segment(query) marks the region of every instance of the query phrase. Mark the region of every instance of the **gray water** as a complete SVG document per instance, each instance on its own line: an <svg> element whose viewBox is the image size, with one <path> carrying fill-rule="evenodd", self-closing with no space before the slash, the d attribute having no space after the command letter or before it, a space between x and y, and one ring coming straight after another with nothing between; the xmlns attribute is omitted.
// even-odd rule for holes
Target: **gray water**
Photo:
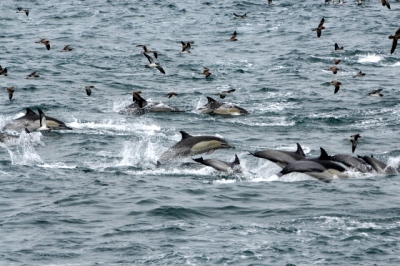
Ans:
<svg viewBox="0 0 400 266"><path fill-rule="evenodd" d="M399 248L400 216L398 175L362 174L350 171L350 178L324 183L304 174L291 174L278 179L280 167L268 161L249 156L249 152L268 148L294 150L298 141L309 157L317 157L321 146L330 154L351 153L350 135L361 133L355 154L373 156L396 168L400 161L398 125L400 121L398 93L399 50L390 55L392 41L387 38L399 28L399 4L392 0L390 11L378 1L367 1L361 6L350 0L345 5L325 5L323 0L276 1L269 7L265 1L75 1L34 0L30 1L4 1L0 7L1 44L0 66L8 68L9 76L0 78L3 87L15 86L14 101L9 101L5 90L1 95L0 128L25 113L25 108L42 109L46 114L66 122L74 130L24 134L13 144L0 144L0 265L380 265L400 264ZM181 130L194 135L223 136L236 150L218 150L202 157L233 161L235 153L240 157L243 174L224 174L194 162L189 157L157 168L155 164L160 155L179 140ZM245 108L250 115L227 117L200 114L195 110L207 102L206 97L228 89L237 89L224 100ZM142 116L122 115L118 112L133 101L129 92L139 90L147 101L159 101L181 108L185 113L148 113ZM148 63L137 44L143 44L158 52L158 60L167 74L143 67ZM181 41L195 41L191 54L181 54ZM337 75L324 70L332 65L332 59L342 59ZM320 39L313 30L323 17L326 23ZM34 42L42 38L50 39L51 51ZM383 88L383 98L367 97L368 92ZM343 84L338 93L327 83L337 79ZM24 78L35 70L41 77L32 81ZM29 16L15 11L18 6L31 9ZM207 66L213 74L208 79L199 74ZM333 51L335 41L346 49L339 53ZM95 85L89 98L82 86ZM59 52L68 43L74 51L66 53ZM179 97L168 99L164 95L173 90ZM237 31L237 42L228 42L233 31ZM232 13L247 14L246 19L235 19ZM361 78L351 78L361 70L367 74Z"/></svg>

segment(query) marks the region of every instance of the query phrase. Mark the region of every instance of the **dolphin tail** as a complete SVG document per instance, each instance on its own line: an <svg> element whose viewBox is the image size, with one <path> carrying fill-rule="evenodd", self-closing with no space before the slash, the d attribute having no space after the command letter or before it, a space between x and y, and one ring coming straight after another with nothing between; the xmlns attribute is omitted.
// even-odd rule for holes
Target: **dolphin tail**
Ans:
<svg viewBox="0 0 400 266"><path fill-rule="evenodd" d="M296 153L304 157L305 157L304 151L303 150L300 144L299 143L295 143L297 144L297 148Z"/></svg>

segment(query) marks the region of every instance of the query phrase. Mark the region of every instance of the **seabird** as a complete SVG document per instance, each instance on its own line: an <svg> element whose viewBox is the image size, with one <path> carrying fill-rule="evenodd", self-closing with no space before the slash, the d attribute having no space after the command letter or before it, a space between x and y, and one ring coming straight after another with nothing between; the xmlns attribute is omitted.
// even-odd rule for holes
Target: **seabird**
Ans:
<svg viewBox="0 0 400 266"><path fill-rule="evenodd" d="M158 69L161 73L165 74L165 72L163 68L158 64L160 63L156 63L153 58L149 56L145 53L143 53L143 54L148 60L150 64L149 64L144 67L149 68L154 67Z"/></svg>
<svg viewBox="0 0 400 266"><path fill-rule="evenodd" d="M9 87L5 89L8 93L9 97L10 102L12 100L14 91L14 87Z"/></svg>
<svg viewBox="0 0 400 266"><path fill-rule="evenodd" d="M230 41L237 41L236 37L237 35L236 31L234 31L234 34L233 32L231 39L230 37Z"/></svg>
<svg viewBox="0 0 400 266"><path fill-rule="evenodd" d="M147 105L147 101L140 96L141 92L142 91L138 91L134 92L131 92L127 94L132 94L133 98L134 99L132 99L134 103L137 103L137 106L140 108L142 108L146 106Z"/></svg>
<svg viewBox="0 0 400 266"><path fill-rule="evenodd" d="M357 134L350 136L349 140L351 141L352 145L352 152L353 154L355 150L357 145L358 138L361 138L360 134Z"/></svg>
<svg viewBox="0 0 400 266"><path fill-rule="evenodd" d="M335 46L335 51L339 51L344 50L344 47L339 47L337 43L335 43L334 48Z"/></svg>
<svg viewBox="0 0 400 266"><path fill-rule="evenodd" d="M392 47L391 49L391 53L392 55L395 50L397 45L398 40L400 37L400 27L396 32L394 36L390 35L389 38L389 39L393 39Z"/></svg>
<svg viewBox="0 0 400 266"><path fill-rule="evenodd" d="M237 18L245 18L246 17L246 13L243 15L239 15L235 13L233 13L236 19Z"/></svg>
<svg viewBox="0 0 400 266"><path fill-rule="evenodd" d="M235 92L235 89L233 89L226 91L222 91L222 92L215 94L218 95L219 95L221 99L224 99L225 98L227 94L234 92Z"/></svg>
<svg viewBox="0 0 400 266"><path fill-rule="evenodd" d="M392 9L390 7L389 1L385 0L381 0L382 6L387 6L388 9Z"/></svg>
<svg viewBox="0 0 400 266"><path fill-rule="evenodd" d="M26 77L26 79L40 78L38 77L40 77L35 70L34 72L33 72Z"/></svg>
<svg viewBox="0 0 400 266"><path fill-rule="evenodd" d="M18 10L17 13L25 13L27 17L29 14L29 10L21 8L22 7L18 7L17 10Z"/></svg>
<svg viewBox="0 0 400 266"><path fill-rule="evenodd" d="M334 73L332 74L337 74L338 69L339 70L336 66L333 66L327 69L324 70L331 71Z"/></svg>
<svg viewBox="0 0 400 266"><path fill-rule="evenodd" d="M370 96L375 97L383 97L383 94L379 93L384 89L380 89L373 91L367 94Z"/></svg>
<svg viewBox="0 0 400 266"><path fill-rule="evenodd" d="M338 4L342 4L347 3L343 1L345 0L339 0Z"/></svg>
<svg viewBox="0 0 400 266"><path fill-rule="evenodd" d="M354 76L353 77L353 78L365 76L366 74L361 71L360 71Z"/></svg>
<svg viewBox="0 0 400 266"><path fill-rule="evenodd" d="M203 72L198 73L201 74L202 74L206 76L207 79L212 73L208 71L211 69L204 67L204 68Z"/></svg>
<svg viewBox="0 0 400 266"><path fill-rule="evenodd" d="M51 129L52 128L49 128L46 124L46 117L44 113L43 113L41 109L38 109L38 110L40 117L40 127L36 130L39 131L49 131L50 133Z"/></svg>
<svg viewBox="0 0 400 266"><path fill-rule="evenodd" d="M157 53L156 51L148 50L146 46L144 45L138 45L135 47L142 47L143 49L142 53L146 54L149 53L153 53L154 57L157 58Z"/></svg>
<svg viewBox="0 0 400 266"><path fill-rule="evenodd" d="M192 53L190 52L191 46L191 44L195 43L193 42L186 42L186 43L182 41L181 40L182 48L182 53Z"/></svg>
<svg viewBox="0 0 400 266"><path fill-rule="evenodd" d="M82 88L86 90L86 94L89 96L91 96L91 92L92 94L91 90L95 88L93 85L89 85L91 86L85 86Z"/></svg>
<svg viewBox="0 0 400 266"><path fill-rule="evenodd" d="M0 76L8 76L8 75L7 71L8 73L7 68L3 68L5 69L1 68L1 65L0 67Z"/></svg>
<svg viewBox="0 0 400 266"><path fill-rule="evenodd" d="M336 65L338 64L342 61L340 59L336 59L332 62Z"/></svg>
<svg viewBox="0 0 400 266"><path fill-rule="evenodd" d="M72 51L72 48L69 47L69 45L67 45L63 48L64 49L60 51L63 52L67 52Z"/></svg>
<svg viewBox="0 0 400 266"><path fill-rule="evenodd" d="M324 18L323 17L319 24L317 28L316 28L311 31L317 31L317 37L320 37L323 29L325 29L325 27L323 27L324 22Z"/></svg>
<svg viewBox="0 0 400 266"><path fill-rule="evenodd" d="M174 96L178 97L177 96L177 95L175 92L171 92L167 94L166 93L166 97L170 98Z"/></svg>
<svg viewBox="0 0 400 266"><path fill-rule="evenodd" d="M48 40L44 38L39 41L35 42L36 43L41 43L45 45L48 51L49 49L50 51L50 41L48 41Z"/></svg>
<svg viewBox="0 0 400 266"><path fill-rule="evenodd" d="M336 80L332 81L329 83L335 86L335 89L334 94L335 94L339 91L340 87L340 85L343 85L341 83Z"/></svg>

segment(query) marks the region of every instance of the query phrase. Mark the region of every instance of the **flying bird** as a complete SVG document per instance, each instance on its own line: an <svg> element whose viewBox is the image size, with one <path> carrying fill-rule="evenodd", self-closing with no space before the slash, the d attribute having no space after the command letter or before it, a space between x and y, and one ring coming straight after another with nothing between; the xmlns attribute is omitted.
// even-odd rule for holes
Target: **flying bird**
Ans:
<svg viewBox="0 0 400 266"><path fill-rule="evenodd" d="M335 89L334 94L335 94L339 91L340 87L340 85L343 85L341 83L336 80L332 81L329 83L335 86Z"/></svg>
<svg viewBox="0 0 400 266"><path fill-rule="evenodd" d="M390 35L389 38L389 39L393 39L392 47L391 49L391 53L392 55L395 50L397 45L398 40L400 37L400 27L396 32L394 36Z"/></svg>
<svg viewBox="0 0 400 266"><path fill-rule="evenodd" d="M246 17L246 13L243 15L239 15L235 13L233 13L236 19L237 18L245 18Z"/></svg>
<svg viewBox="0 0 400 266"><path fill-rule="evenodd" d="M335 51L339 51L344 50L344 47L339 47L337 43L335 43L334 48L335 46Z"/></svg>
<svg viewBox="0 0 400 266"><path fill-rule="evenodd" d="M198 73L201 74L202 74L206 76L207 79L212 73L208 71L211 69L204 67L204 68L203 72Z"/></svg>
<svg viewBox="0 0 400 266"><path fill-rule="evenodd" d="M91 96L92 91L91 90L95 88L93 85L89 85L91 86L85 86L82 88L86 90L86 94L89 96Z"/></svg>
<svg viewBox="0 0 400 266"><path fill-rule="evenodd" d="M223 99L230 93L235 92L235 89L232 89L227 91L223 91L221 92L216 94L217 96L218 94L220 98Z"/></svg>
<svg viewBox="0 0 400 266"><path fill-rule="evenodd" d="M354 76L353 77L353 78L365 76L366 74L361 71L360 71Z"/></svg>
<svg viewBox="0 0 400 266"><path fill-rule="evenodd" d="M195 43L193 42L185 42L181 41L182 47L182 53L192 53L190 52L191 46L191 44Z"/></svg>
<svg viewBox="0 0 400 266"><path fill-rule="evenodd" d="M145 53L142 54L148 59L149 63L150 64L146 65L146 68L149 68L154 67L158 69L161 73L165 74L165 72L163 68L158 64L160 63L156 63L153 58L149 56Z"/></svg>
<svg viewBox="0 0 400 266"><path fill-rule="evenodd" d="M25 13L27 17L29 14L29 10L21 8L22 7L18 7L17 9L17 13Z"/></svg>
<svg viewBox="0 0 400 266"><path fill-rule="evenodd" d="M135 47L142 47L143 49L142 53L146 54L151 53L153 53L154 57L157 58L157 53L156 51L148 50L146 46L144 45L138 45Z"/></svg>
<svg viewBox="0 0 400 266"><path fill-rule="evenodd" d="M333 66L327 69L324 70L331 71L334 73L332 74L337 74L338 69L339 70L336 66Z"/></svg>
<svg viewBox="0 0 400 266"><path fill-rule="evenodd" d="M3 69L0 65L0 76L8 76L8 74L7 71L8 73L7 68L5 68Z"/></svg>
<svg viewBox="0 0 400 266"><path fill-rule="evenodd" d="M373 91L367 94L370 96L375 97L383 97L383 94L379 93L384 89L380 89Z"/></svg>
<svg viewBox="0 0 400 266"><path fill-rule="evenodd" d="M230 37L230 41L237 41L236 37L237 35L236 31L234 31L234 34L233 32L231 39Z"/></svg>
<svg viewBox="0 0 400 266"><path fill-rule="evenodd" d="M63 52L68 52L72 51L72 47L71 49L69 45L67 45L63 48L64 49L60 51Z"/></svg>
<svg viewBox="0 0 400 266"><path fill-rule="evenodd" d="M390 7L389 1L385 0L381 0L382 6L387 6L388 9L392 9Z"/></svg>
<svg viewBox="0 0 400 266"><path fill-rule="evenodd" d="M177 96L177 95L175 92L171 92L167 94L166 93L166 97L170 98L174 96L178 97Z"/></svg>
<svg viewBox="0 0 400 266"><path fill-rule="evenodd" d="M317 28L316 28L311 31L317 31L317 37L320 37L323 29L325 29L325 27L323 27L324 22L324 18L323 17L319 24Z"/></svg>
<svg viewBox="0 0 400 266"><path fill-rule="evenodd" d="M49 49L50 51L50 41L47 41L49 40L42 38L44 39L41 39L41 40L34 43L41 43L45 45L48 51Z"/></svg>
<svg viewBox="0 0 400 266"><path fill-rule="evenodd" d="M349 140L351 141L352 145L352 152L353 154L356 148L358 139L361 138L360 134L357 134L350 136Z"/></svg>
<svg viewBox="0 0 400 266"><path fill-rule="evenodd" d="M35 70L34 72L33 72L26 77L26 79L30 79L39 78L40 77Z"/></svg>
<svg viewBox="0 0 400 266"><path fill-rule="evenodd" d="M336 59L332 62L336 65L338 64L342 61L340 59Z"/></svg>
<svg viewBox="0 0 400 266"><path fill-rule="evenodd" d="M12 100L14 91L14 87L9 87L5 89L8 93L9 97L10 102Z"/></svg>

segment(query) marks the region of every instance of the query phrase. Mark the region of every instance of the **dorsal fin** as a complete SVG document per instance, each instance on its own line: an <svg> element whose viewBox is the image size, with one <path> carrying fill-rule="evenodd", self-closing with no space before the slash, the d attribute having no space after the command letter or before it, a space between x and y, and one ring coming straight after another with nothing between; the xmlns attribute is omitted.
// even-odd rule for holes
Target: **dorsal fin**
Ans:
<svg viewBox="0 0 400 266"><path fill-rule="evenodd" d="M297 144L297 148L296 153L304 157L305 157L304 151L303 150L300 144L299 143L295 143Z"/></svg>
<svg viewBox="0 0 400 266"><path fill-rule="evenodd" d="M182 140L188 138L193 137L193 136L183 131L180 131L182 138Z"/></svg>
<svg viewBox="0 0 400 266"><path fill-rule="evenodd" d="M26 116L31 115L37 115L34 111L29 108L26 108Z"/></svg>
<svg viewBox="0 0 400 266"><path fill-rule="evenodd" d="M216 101L212 98L207 96L208 103L214 102Z"/></svg>
<svg viewBox="0 0 400 266"><path fill-rule="evenodd" d="M235 159L231 164L232 166L239 165L240 165L240 162L238 157L235 153Z"/></svg>
<svg viewBox="0 0 400 266"><path fill-rule="evenodd" d="M330 157L325 150L321 147L321 149L320 147L321 153L319 159L320 160L328 160L332 159Z"/></svg>
<svg viewBox="0 0 400 266"><path fill-rule="evenodd" d="M203 165L203 160L204 162L203 157L198 157L200 158L192 158L192 160L196 161L194 162L202 163Z"/></svg>

